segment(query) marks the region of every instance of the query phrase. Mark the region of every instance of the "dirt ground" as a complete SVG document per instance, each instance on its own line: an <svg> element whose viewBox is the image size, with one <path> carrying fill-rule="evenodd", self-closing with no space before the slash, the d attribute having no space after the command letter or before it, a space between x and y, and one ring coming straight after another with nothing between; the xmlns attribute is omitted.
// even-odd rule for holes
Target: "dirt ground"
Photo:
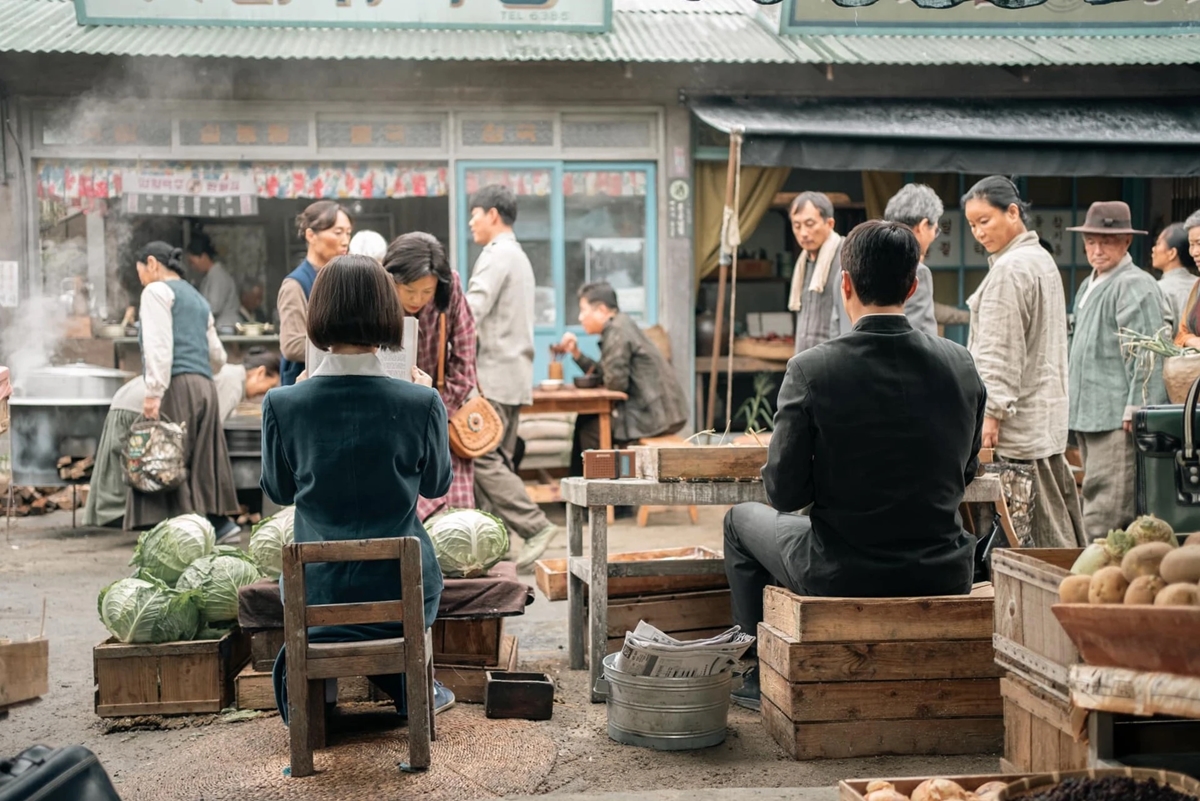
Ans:
<svg viewBox="0 0 1200 801"><path fill-rule="evenodd" d="M15 521L7 538L0 528L0 637L22 637L39 632L45 603L45 631L51 642L50 693L38 702L14 709L0 724L0 755L11 755L33 744L83 744L97 753L124 799L235 798L254 801L285 797L254 784L202 787L186 778L193 769L204 775L219 773L222 764L237 758L239 737L261 744L274 762L286 765L286 736L274 714L233 725L181 718L153 730L116 730L93 715L92 648L107 636L97 616L96 600L99 589L128 573L135 534L72 527L69 514L60 513L43 518ZM984 773L996 770L998 754L963 757L898 757L795 763L765 733L757 714L731 709L729 739L721 746L690 753L662 753L615 744L605 736L605 706L587 703L587 674L566 669L566 603L548 603L540 594L525 616L505 624L519 639L522 666L550 672L559 683L553 720L511 727L483 719L482 707L462 704L439 717L439 723L450 735L444 748L456 748L453 791L395 789L403 797L470 799L534 793L599 793L638 788L827 787L846 777ZM703 509L699 526L690 526L683 510L655 516L646 530L621 520L610 531L610 552L688 545L721 546L720 509ZM486 763L467 770L471 761L505 760L513 750L539 765L510 783L488 775ZM357 798L392 798L395 792L359 792ZM565 555L565 543L560 540L547 555ZM495 736L490 748L480 744L491 726Z"/></svg>

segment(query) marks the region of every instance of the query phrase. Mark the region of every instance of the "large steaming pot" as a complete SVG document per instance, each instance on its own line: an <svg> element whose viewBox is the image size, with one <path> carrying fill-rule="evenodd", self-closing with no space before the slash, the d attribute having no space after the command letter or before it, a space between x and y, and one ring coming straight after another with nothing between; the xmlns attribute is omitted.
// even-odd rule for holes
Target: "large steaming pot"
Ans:
<svg viewBox="0 0 1200 801"><path fill-rule="evenodd" d="M14 376L17 392L20 396L47 399L84 399L110 401L119 388L135 374L129 372L81 363L30 370Z"/></svg>

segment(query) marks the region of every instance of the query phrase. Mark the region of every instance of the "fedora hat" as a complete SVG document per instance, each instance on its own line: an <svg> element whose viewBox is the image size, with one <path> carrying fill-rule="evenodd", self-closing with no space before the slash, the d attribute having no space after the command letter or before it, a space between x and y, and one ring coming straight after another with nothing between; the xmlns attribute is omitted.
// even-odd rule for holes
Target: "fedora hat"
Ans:
<svg viewBox="0 0 1200 801"><path fill-rule="evenodd" d="M1070 227L1065 230L1081 233L1112 235L1132 234L1145 235L1146 231L1133 229L1131 223L1131 212L1128 204L1122 201L1094 202L1089 208L1082 226Z"/></svg>

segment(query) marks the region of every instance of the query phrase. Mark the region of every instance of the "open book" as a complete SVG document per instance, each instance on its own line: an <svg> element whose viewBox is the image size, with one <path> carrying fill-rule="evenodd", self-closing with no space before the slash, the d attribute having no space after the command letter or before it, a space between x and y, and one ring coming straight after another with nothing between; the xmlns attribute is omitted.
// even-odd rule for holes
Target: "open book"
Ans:
<svg viewBox="0 0 1200 801"><path fill-rule="evenodd" d="M406 316L403 322L402 348L398 350L379 350L376 354L386 375L400 380L411 381L412 369L416 364L418 335L418 319L413 316ZM308 342L305 367L310 377L329 354L325 351Z"/></svg>

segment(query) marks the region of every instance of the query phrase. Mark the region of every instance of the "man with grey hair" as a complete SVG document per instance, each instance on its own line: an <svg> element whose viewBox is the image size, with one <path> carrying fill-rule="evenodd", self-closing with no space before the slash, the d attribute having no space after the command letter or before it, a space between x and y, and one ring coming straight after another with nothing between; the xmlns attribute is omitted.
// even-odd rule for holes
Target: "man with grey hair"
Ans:
<svg viewBox="0 0 1200 801"><path fill-rule="evenodd" d="M792 202L789 214L794 235L802 250L792 277L788 303L789 310L797 313L795 344L795 353L800 353L826 341L838 333L838 318L841 301L837 294L841 279L840 257L842 237L834 231L834 211L832 203L823 192L807 191L799 194Z"/></svg>
<svg viewBox="0 0 1200 801"><path fill-rule="evenodd" d="M912 183L904 186L888 201L884 214L885 221L901 223L910 227L918 240L921 260L917 269L917 288L905 304L905 313L914 329L932 336L938 336L938 327L934 309L933 277L931 271L924 262L930 248L940 233L939 221L944 211L944 204L935 191L927 185Z"/></svg>

